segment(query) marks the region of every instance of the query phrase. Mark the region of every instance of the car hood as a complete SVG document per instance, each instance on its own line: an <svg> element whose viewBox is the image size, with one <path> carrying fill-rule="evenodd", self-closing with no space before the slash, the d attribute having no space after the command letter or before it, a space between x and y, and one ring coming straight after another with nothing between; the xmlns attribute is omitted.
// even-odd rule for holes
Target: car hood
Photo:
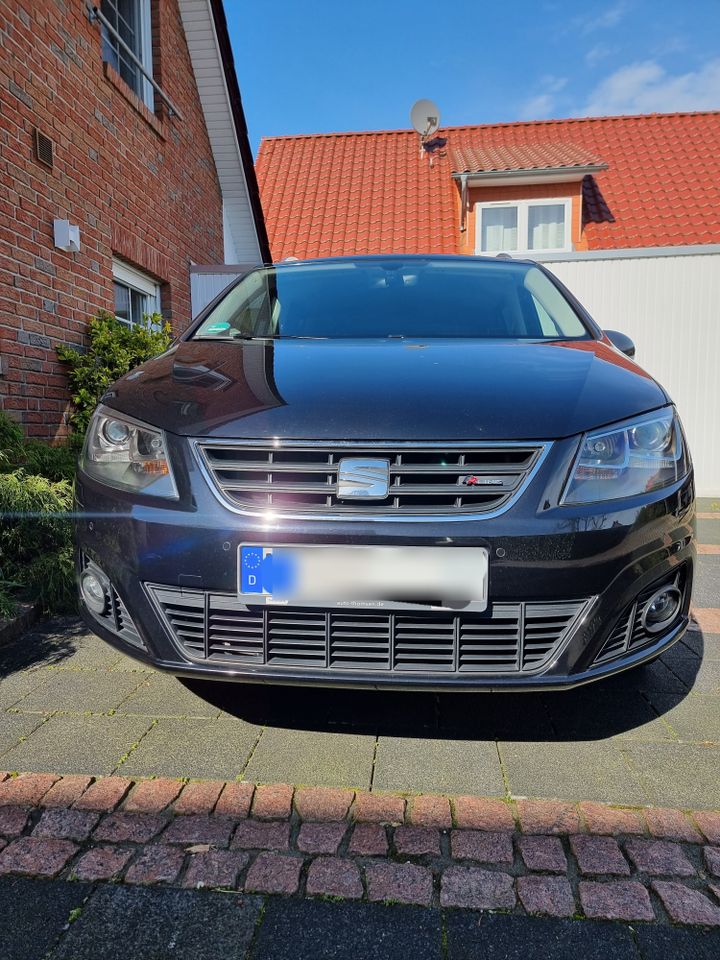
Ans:
<svg viewBox="0 0 720 960"><path fill-rule="evenodd" d="M374 340L288 340L236 342L199 340L178 343L163 355L140 366L111 387L102 402L135 417L180 435L237 438L460 440L465 439L513 440L558 439L650 410L669 402L666 393L648 374L609 344L601 341L529 342Z"/></svg>

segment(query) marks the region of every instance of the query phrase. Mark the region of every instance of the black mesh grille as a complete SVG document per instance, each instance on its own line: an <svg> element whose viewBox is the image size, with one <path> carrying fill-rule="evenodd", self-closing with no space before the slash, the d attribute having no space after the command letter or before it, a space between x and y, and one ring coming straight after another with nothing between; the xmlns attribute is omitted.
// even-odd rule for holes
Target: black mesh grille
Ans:
<svg viewBox="0 0 720 960"><path fill-rule="evenodd" d="M202 442L197 447L216 488L228 504L253 511L299 512L313 514L367 515L482 514L504 507L515 497L543 451L542 445L515 446L491 445L481 447L455 446L446 447L344 446L314 446L290 445L280 448L263 445L217 444ZM388 462L390 482L388 496L380 500L344 499L338 496L338 467L344 458L383 460Z"/></svg>
<svg viewBox="0 0 720 960"><path fill-rule="evenodd" d="M587 608L588 600L544 603L495 603L483 613L393 611L346 608L330 609L246 606L231 595L190 591L148 584L149 592L180 650L192 659L239 664L261 664L318 670L416 672L431 674L464 673L514 673L535 671L549 661Z"/></svg>

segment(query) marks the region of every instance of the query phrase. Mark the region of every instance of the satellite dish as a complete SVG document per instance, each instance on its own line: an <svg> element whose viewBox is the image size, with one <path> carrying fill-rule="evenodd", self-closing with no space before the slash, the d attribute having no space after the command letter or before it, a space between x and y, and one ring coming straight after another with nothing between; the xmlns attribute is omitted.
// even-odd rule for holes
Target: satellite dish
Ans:
<svg viewBox="0 0 720 960"><path fill-rule="evenodd" d="M411 110L410 115L411 124L415 130L423 139L431 136L438 130L440 123L440 113L438 107L433 101L426 99L421 99L416 101Z"/></svg>

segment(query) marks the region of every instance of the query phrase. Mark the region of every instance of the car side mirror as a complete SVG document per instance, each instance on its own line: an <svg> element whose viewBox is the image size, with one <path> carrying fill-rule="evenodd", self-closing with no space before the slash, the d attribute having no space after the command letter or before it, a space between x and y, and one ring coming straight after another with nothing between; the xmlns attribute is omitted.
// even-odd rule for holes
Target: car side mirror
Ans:
<svg viewBox="0 0 720 960"><path fill-rule="evenodd" d="M636 349L633 341L626 335L620 332L612 330L605 330L604 333L619 350L632 359L635 355Z"/></svg>

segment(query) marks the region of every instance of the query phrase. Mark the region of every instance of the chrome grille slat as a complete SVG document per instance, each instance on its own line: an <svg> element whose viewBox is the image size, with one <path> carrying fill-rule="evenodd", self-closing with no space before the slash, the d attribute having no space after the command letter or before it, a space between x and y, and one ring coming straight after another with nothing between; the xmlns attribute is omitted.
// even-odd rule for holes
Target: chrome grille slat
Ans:
<svg viewBox="0 0 720 960"><path fill-rule="evenodd" d="M319 494L323 493L322 486L318 484L288 483L278 483L272 480L272 491L267 491L267 484L261 484L256 482L244 483L225 483L224 490L231 493L237 491L241 491L270 493L271 498L275 493L296 493L300 494L304 493Z"/></svg>
<svg viewBox="0 0 720 960"><path fill-rule="evenodd" d="M428 473L457 473L459 469L472 472L471 465L461 464L436 464L429 463L414 465L390 465L390 476L400 476ZM490 475L502 474L511 475L517 473L517 466L513 467L507 464L494 464L482 465L482 471Z"/></svg>
<svg viewBox="0 0 720 960"><path fill-rule="evenodd" d="M486 612L392 611L245 606L234 595L191 591L182 592L182 609L192 611L193 629L178 629L174 622L181 589L147 584L148 591L178 648L191 659L240 665L244 663L317 670L362 670L407 673L517 674L541 669L563 644L571 629L579 623L591 601L582 600L540 604L513 602L494 602ZM532 631L543 634L540 641Z"/></svg>
<svg viewBox="0 0 720 960"><path fill-rule="evenodd" d="M255 461L239 462L235 463L218 460L211 456L207 456L208 465L222 472L238 472L279 473L288 472L292 473L327 474L329 463L317 464L289 464Z"/></svg>
<svg viewBox="0 0 720 960"><path fill-rule="evenodd" d="M403 484L396 486L401 496L425 497L437 495L457 497L458 485L449 483L437 484ZM478 498L483 496L493 498L497 498L497 493L485 488L469 494L463 493L463 496L470 495ZM502 488L504 492L511 489L510 485ZM396 488L392 487L394 494ZM499 486L496 490L500 490Z"/></svg>
<svg viewBox="0 0 720 960"><path fill-rule="evenodd" d="M299 516L380 517L484 516L506 509L522 490L538 466L549 445L543 443L431 444L328 442L313 444L305 442L222 441L194 440L194 447L212 488L225 504L241 512L261 512L270 508L276 513ZM386 499L340 499L337 495L339 461L345 458L380 458L389 462L389 493ZM477 483L461 483L468 476L477 478Z"/></svg>

